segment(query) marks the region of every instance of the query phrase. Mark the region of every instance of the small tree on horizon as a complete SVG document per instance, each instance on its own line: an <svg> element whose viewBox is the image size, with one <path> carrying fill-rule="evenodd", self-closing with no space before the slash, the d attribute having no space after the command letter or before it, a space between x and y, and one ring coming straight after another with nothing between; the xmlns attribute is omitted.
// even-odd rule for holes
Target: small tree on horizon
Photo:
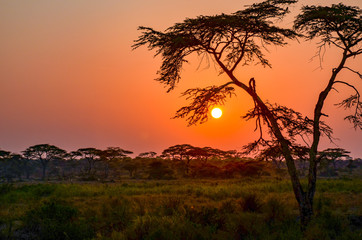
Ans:
<svg viewBox="0 0 362 240"><path fill-rule="evenodd" d="M86 169L86 171L89 177L93 176L95 171L95 163L101 161L100 156L101 152L102 151L96 148L81 148L76 151L77 153L74 152L74 154L77 154L82 159L86 160L88 164L88 166Z"/></svg>
<svg viewBox="0 0 362 240"><path fill-rule="evenodd" d="M103 177L108 178L110 167L110 165L121 165L120 160L126 157L130 154L133 154L133 152L128 150L125 150L119 147L106 147L108 148L100 152L100 159L104 164L105 165L104 172L105 173Z"/></svg>
<svg viewBox="0 0 362 240"><path fill-rule="evenodd" d="M157 155L157 153L153 151L148 151L150 152L143 152L138 155L137 158L155 158Z"/></svg>
<svg viewBox="0 0 362 240"><path fill-rule="evenodd" d="M161 32L148 27L139 27L142 33L132 46L136 48L145 45L151 50L156 50L156 55L161 55L162 61L157 80L168 88L168 92L174 89L176 85L181 79L181 71L183 63L187 62L186 58L193 53L210 56L219 68L221 73L226 74L230 81L217 86L188 89L182 95L192 102L176 112L175 118L185 118L190 125L207 122L210 108L216 105L222 105L227 99L235 94L235 87L247 93L253 100L254 106L245 116L246 120L255 119L260 135L258 140L248 145L246 149L253 150L261 146L265 148L276 145L286 162L295 197L298 203L302 229L304 230L311 220L313 213L313 200L315 196L317 164L319 163L318 148L322 133L331 139L333 130L320 119L326 116L322 111L326 99L332 89L336 89L338 85L346 85L354 91L353 95L340 103L341 108L354 108L354 113L346 117L357 128L362 128L362 106L359 93L354 85L345 81L337 80L337 76L344 68L361 76L358 72L345 66L347 59L351 59L362 53L360 46L361 39L361 10L357 7L351 7L340 4L329 7L313 6L304 6L295 21L294 30L275 26L275 20L281 20L288 12L288 6L296 2L292 0L268 0L260 3L254 4L232 14L223 14L211 16L199 16L174 25ZM287 107L269 103L262 100L257 91L256 80L252 77L248 80L242 80L235 75L235 71L238 67L255 63L267 67L272 66L264 54L266 46L286 46L286 39L293 40L300 36L296 31L304 34L307 39L320 38L320 47L331 45L340 49L342 53L339 65L333 69L330 79L316 101L313 118L304 117L298 112ZM303 187L294 161L293 149L297 144L297 136L308 136L313 140L309 150L309 160L308 183L307 187ZM268 132L268 136L263 135L265 125Z"/></svg>

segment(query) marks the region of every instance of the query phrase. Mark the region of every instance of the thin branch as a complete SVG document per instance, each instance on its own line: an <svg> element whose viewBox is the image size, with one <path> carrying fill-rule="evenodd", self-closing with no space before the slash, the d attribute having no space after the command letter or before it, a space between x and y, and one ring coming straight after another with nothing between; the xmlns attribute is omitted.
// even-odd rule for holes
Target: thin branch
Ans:
<svg viewBox="0 0 362 240"><path fill-rule="evenodd" d="M348 86L354 89L356 92L358 96L358 100L357 98L358 102L360 97L359 91L356 89L356 87L346 82L342 81L336 81L333 83L340 83Z"/></svg>
<svg viewBox="0 0 362 240"><path fill-rule="evenodd" d="M348 67L342 67L349 70L354 73L358 75L360 79L361 78L362 80L362 74L359 73L359 72L352 69Z"/></svg>
<svg viewBox="0 0 362 240"><path fill-rule="evenodd" d="M244 42L241 42L240 39L237 38L238 41L241 46L242 46L241 53L239 57L234 64L234 66L232 67L230 71L233 72L236 68L244 56L245 54L245 49L248 38L248 32L245 33Z"/></svg>

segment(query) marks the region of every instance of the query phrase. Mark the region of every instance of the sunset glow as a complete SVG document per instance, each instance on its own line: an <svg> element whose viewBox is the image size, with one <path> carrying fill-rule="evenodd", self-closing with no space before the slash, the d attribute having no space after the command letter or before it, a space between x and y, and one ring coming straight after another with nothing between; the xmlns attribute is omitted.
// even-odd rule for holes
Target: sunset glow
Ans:
<svg viewBox="0 0 362 240"><path fill-rule="evenodd" d="M219 108L213 108L211 112L212 117L217 119L221 117L222 115L222 110Z"/></svg>
<svg viewBox="0 0 362 240"><path fill-rule="evenodd" d="M257 1L228 0L222 4L215 0L203 0L190 2L157 0L153 1L90 1L86 0L72 1L0 1L0 9L2 37L0 64L0 107L3 112L0 121L0 148L19 153L32 144L50 143L71 151L79 147L95 147L120 146L138 153L151 150L158 152L173 144L188 143L200 146L210 146L226 149L239 149L259 137L254 133L255 123L241 118L253 105L252 99L241 91L227 101L222 110L228 113L222 116L222 121L210 121L200 125L188 127L184 119L171 119L177 110L190 102L179 96L188 89L222 84L229 80L225 74L221 74L210 59L191 54L189 64L184 64L181 81L171 93L167 93L163 85L154 81L162 60L160 56L153 58L153 52L143 48L132 51L131 46L140 34L138 26L149 26L161 31L187 18L235 12ZM316 42L293 41L284 47L270 48L267 57L273 68L264 68L259 65L242 66L235 71L235 75L246 83L251 77L255 78L258 93L266 100L293 108L310 118L313 114L313 104L341 53L337 48L326 48L322 69L317 57L310 62L316 51ZM356 131L343 119L345 113L333 105L354 92L346 86L346 94L334 92L328 99L325 112L332 120L330 124L334 131L334 138L342 139L335 144L350 151L354 157L361 156L361 132ZM296 4L285 22L289 27L300 8L306 4L337 4L340 0L310 1L303 0ZM361 56L347 63L349 68L360 72ZM344 69L342 79L355 79L355 73ZM362 1L346 1L346 3L362 7ZM329 147L329 140L321 144L321 149ZM356 81L358 90L362 85L361 81ZM215 133L215 123L221 131Z"/></svg>

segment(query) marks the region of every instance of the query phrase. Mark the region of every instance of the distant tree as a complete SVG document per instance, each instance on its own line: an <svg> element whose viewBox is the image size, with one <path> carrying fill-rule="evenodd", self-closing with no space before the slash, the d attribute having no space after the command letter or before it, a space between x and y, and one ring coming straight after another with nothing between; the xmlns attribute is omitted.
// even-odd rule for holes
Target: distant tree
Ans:
<svg viewBox="0 0 362 240"><path fill-rule="evenodd" d="M195 147L189 144L177 144L179 145L175 145L168 148L163 151L161 156L168 157L172 160L176 160L180 161L184 163L183 171L187 174L189 173L190 166L190 162L192 158L192 156L189 152L195 149Z"/></svg>
<svg viewBox="0 0 362 240"><path fill-rule="evenodd" d="M24 169L26 175L26 179L30 180L30 176L34 169L34 167L33 160L29 157L32 157L28 154L30 153L23 152L22 156L22 160Z"/></svg>
<svg viewBox="0 0 362 240"><path fill-rule="evenodd" d="M189 144L179 144L177 145L171 146L166 149L162 152L162 156L167 157L168 157L172 160L178 160L183 161L185 157L186 158L188 157L187 152L195 147Z"/></svg>
<svg viewBox="0 0 362 240"><path fill-rule="evenodd" d="M9 168L9 162L11 158L11 152L2 150L0 150L0 163L2 167L0 169L0 176L3 178L5 178L9 181L10 180L8 176L9 176L8 170Z"/></svg>
<svg viewBox="0 0 362 240"><path fill-rule="evenodd" d="M348 160L351 158L349 154L350 152L342 148L330 148L326 149L321 152L319 157L321 162L325 162L325 166L327 169L328 172L329 165L332 164L333 168L333 170L332 174L335 175L336 173L336 162L337 160L341 160L343 159Z"/></svg>
<svg viewBox="0 0 362 240"><path fill-rule="evenodd" d="M8 151L0 150L0 161L3 161L8 158L11 154L12 153Z"/></svg>
<svg viewBox="0 0 362 240"><path fill-rule="evenodd" d="M280 148L278 143L273 144L275 145L269 145L266 147L260 150L256 156L257 159L267 161L271 161L278 169L282 169L286 165L283 165L284 157L283 153ZM303 172L306 166L306 161L307 163L308 159L309 148L298 144L295 144L291 145L291 153L293 157L295 160L299 160L300 163L302 163L301 170Z"/></svg>
<svg viewBox="0 0 362 240"><path fill-rule="evenodd" d="M131 154L133 154L133 152L128 150L125 150L119 147L108 147L107 149L102 152L105 153L108 159L113 159L125 157Z"/></svg>
<svg viewBox="0 0 362 240"><path fill-rule="evenodd" d="M209 152L210 149L195 147L194 148L188 151L187 154L190 156L195 158L204 163L206 163L209 157L213 155L212 154L210 150Z"/></svg>
<svg viewBox="0 0 362 240"><path fill-rule="evenodd" d="M100 159L104 164L105 168L104 169L104 177L107 178L108 178L110 166L110 164L114 163L127 156L130 154L133 154L133 152L128 150L125 150L121 148L117 147L108 147L107 149L100 152Z"/></svg>
<svg viewBox="0 0 362 240"><path fill-rule="evenodd" d="M292 154L295 160L299 160L300 164L301 162L300 171L302 175L305 175L306 170L308 159L309 161L309 155L310 147L308 146L302 146L298 144L297 144L292 147Z"/></svg>
<svg viewBox="0 0 362 240"><path fill-rule="evenodd" d="M78 159L82 157L82 153L78 151L72 151L68 153L65 156L66 159L71 161L74 160L80 160Z"/></svg>
<svg viewBox="0 0 362 240"><path fill-rule="evenodd" d="M11 175L15 176L20 180L18 181L22 181L22 175L24 171L24 160L20 154L16 154L12 153L9 160L10 160L10 165L9 163L10 171Z"/></svg>
<svg viewBox="0 0 362 240"><path fill-rule="evenodd" d="M28 156L26 157L33 160L39 161L42 167L42 180L45 180L46 176L46 170L50 161L53 161L57 159L65 157L66 151L57 147L53 145L45 144L38 144L40 145L36 145L28 147L27 149L22 152L24 156Z"/></svg>
<svg viewBox="0 0 362 240"><path fill-rule="evenodd" d="M82 164L81 164L83 159L82 158L83 154L81 152L75 151L71 151L67 153L66 153L64 157L65 162L64 160L61 164L62 164L61 168L61 176L63 179L67 179L71 181L72 181L75 176L81 174L82 170Z"/></svg>
<svg viewBox="0 0 362 240"><path fill-rule="evenodd" d="M242 152L240 152L236 150L230 150L228 151L224 151L223 158L226 159L230 159L228 160L235 159L233 160L237 159L241 159L242 155L243 155Z"/></svg>
<svg viewBox="0 0 362 240"><path fill-rule="evenodd" d="M225 158L225 157L229 156L230 152L225 151L218 149L210 147L204 147L202 148L198 147L194 147L188 151L187 154L203 162L205 164L210 157L215 157L221 159Z"/></svg>
<svg viewBox="0 0 362 240"><path fill-rule="evenodd" d="M272 161L277 168L279 169L282 167L283 155L280 149L279 144L278 145L270 146L259 151L258 155L255 157L258 159L266 161Z"/></svg>
<svg viewBox="0 0 362 240"><path fill-rule="evenodd" d="M122 164L122 168L128 171L130 179L131 178L135 178L137 174L137 171L140 169L141 165L141 164L137 159L125 158Z"/></svg>
<svg viewBox="0 0 362 240"><path fill-rule="evenodd" d="M101 154L101 150L94 148L81 148L76 151L80 156L80 158L86 160L88 164L86 171L89 176L93 176L95 172L95 163L101 161L100 154Z"/></svg>
<svg viewBox="0 0 362 240"><path fill-rule="evenodd" d="M157 154L156 152L150 151L148 152L144 152L139 154L137 157L142 158L155 158Z"/></svg>
<svg viewBox="0 0 362 240"><path fill-rule="evenodd" d="M249 145L249 149L254 149L260 145L265 146L277 144L286 162L295 197L298 203L302 230L308 225L313 215L313 202L316 186L316 168L318 161L318 147L321 134L331 137L332 131L320 118L326 116L322 111L325 101L331 90L340 85L351 87L355 94L341 102L339 106L355 109L354 113L346 117L357 128L361 128L362 122L360 95L354 85L337 79L337 75L344 69L350 70L361 76L358 72L345 66L347 59L351 59L362 53L360 46L361 39L361 10L357 7L351 7L340 4L329 7L311 6L305 6L295 20L294 30L279 27L274 25L288 13L288 6L297 1L279 0L267 0L260 3L254 4L232 14L223 14L211 16L202 16L184 21L168 28L163 33L148 27L139 27L142 33L133 46L135 49L146 44L150 50L156 49L156 55L161 55L162 63L157 80L168 87L168 92L174 89L176 84L180 81L182 66L188 56L193 53L210 57L220 67L220 72L226 74L231 81L218 86L211 86L204 88L187 89L183 94L192 103L177 111L175 118L185 118L190 125L207 121L209 114L209 109L216 105L222 105L228 97L235 95L235 86L247 93L253 100L255 106L244 116L247 120L254 119L261 135L257 141ZM256 87L256 81L253 77L248 81L238 79L234 72L239 65L249 65L255 62L264 66L271 66L264 54L266 46L282 46L286 44L285 39L294 39L299 36L295 31L302 33L309 39L313 39L317 37L321 40L321 48L327 44L333 45L343 51L340 63L333 71L325 89L321 92L315 106L313 119L304 117L298 112L284 106L264 102L258 94ZM311 136L312 142L309 152L309 161L308 186L303 188L296 168L292 149L296 144L297 136ZM263 125L267 127L268 136L263 135Z"/></svg>

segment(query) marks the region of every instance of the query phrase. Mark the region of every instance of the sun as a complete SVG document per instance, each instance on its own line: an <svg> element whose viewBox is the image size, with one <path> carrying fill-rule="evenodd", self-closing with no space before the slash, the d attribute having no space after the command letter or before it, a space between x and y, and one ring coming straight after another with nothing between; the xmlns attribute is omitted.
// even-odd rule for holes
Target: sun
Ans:
<svg viewBox="0 0 362 240"><path fill-rule="evenodd" d="M219 108L213 108L211 112L212 117L217 119L221 117L222 115L222 110Z"/></svg>

